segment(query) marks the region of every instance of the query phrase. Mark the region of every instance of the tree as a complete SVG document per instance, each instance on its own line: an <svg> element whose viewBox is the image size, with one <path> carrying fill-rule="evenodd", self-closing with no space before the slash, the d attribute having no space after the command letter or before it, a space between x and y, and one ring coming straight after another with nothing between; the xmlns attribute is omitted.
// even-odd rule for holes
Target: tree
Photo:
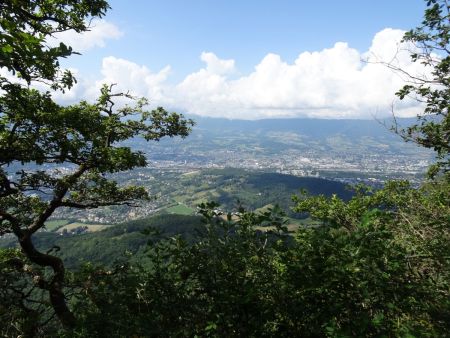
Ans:
<svg viewBox="0 0 450 338"><path fill-rule="evenodd" d="M283 214L276 207L260 213L249 212L240 207L235 213L223 213L215 202L199 205L199 212L203 217L203 225L196 224L195 241L191 242L179 235L170 237L154 228L146 232L150 239L146 255L138 261L123 263L113 268L100 269L87 265L77 276L84 284L83 292L79 292L75 305L82 315L80 325L75 332L78 336L143 336L158 337L162 336L179 337L284 337L299 336L290 328L283 332L283 323L286 313L278 309L291 310L284 307L285 301L292 294L283 292L283 265L280 261L280 255L288 248L282 244L288 240ZM268 232L257 229L267 228Z"/></svg>
<svg viewBox="0 0 450 338"><path fill-rule="evenodd" d="M136 200L148 198L148 193L141 187L121 187L106 174L147 165L144 154L121 145L122 141L140 136L148 140L156 141L165 136L187 136L193 123L177 113L170 113L160 107L149 112L146 108L148 101L144 98L137 98L128 93L115 93L113 85L103 87L96 103L81 102L70 106L62 106L55 103L50 92L41 92L28 86L35 81L45 82L53 89L70 88L74 81L73 76L59 67L59 59L75 53L71 48L62 43L57 47L48 47L46 41L54 33L69 30L80 32L88 30L87 20L103 16L108 8L107 1L46 0L34 1L23 1L7 0L0 3L0 42L0 65L25 80L25 84L2 77L0 81L3 92L0 99L0 235L11 233L15 235L26 258L34 264L52 269L51 276L42 275L33 279L36 286L48 292L51 305L63 326L69 328L75 326L75 317L67 305L63 291L65 270L62 260L49 251L45 253L38 250L33 244L32 238L35 233L45 227L45 223L55 210L62 207L85 209L111 205L133 205ZM116 108L116 99L127 100L128 104ZM68 173L59 169L61 165L71 168Z"/></svg>
<svg viewBox="0 0 450 338"><path fill-rule="evenodd" d="M70 87L75 80L69 71L60 72L59 63L59 58L69 56L76 52L62 42L56 47L48 47L46 39L56 33L72 30L80 33L89 29L89 20L96 17L101 18L109 8L107 1L103 0L64 0L48 1L44 0L30 1L20 0L16 1L8 0L0 2L0 67L4 67L8 70L24 79L28 84L33 81L43 81L60 88L65 86ZM7 80L1 77L1 85Z"/></svg>
<svg viewBox="0 0 450 338"><path fill-rule="evenodd" d="M323 278L320 288L326 296L332 294L331 300L318 294L310 299L327 303L336 302L338 306L337 312L332 314L326 328L330 335L345 336L375 335L414 336L445 336L449 330L447 318L450 313L449 293L450 261L449 240L450 196L450 119L448 114L450 103L450 47L450 6L446 0L428 0L424 20L421 26L406 33L402 41L412 43L411 57L414 62L420 62L431 71L429 77L412 75L392 64L387 66L408 76L410 81L396 93L401 100L410 96L424 104L424 112L418 116L417 123L405 129L393 129L405 139L436 151L437 161L430 169L430 179L415 188L407 181L388 181L382 189L376 191L359 186L356 196L347 203L335 196L331 198L298 196L294 198L296 211L309 213L311 217L320 220L324 226L301 231L299 256L300 268L296 274L294 266L290 269L296 278L308 271L306 278ZM345 302L351 304L350 311L341 305Z"/></svg>
<svg viewBox="0 0 450 338"><path fill-rule="evenodd" d="M449 293L450 267L449 227L450 213L450 183L444 179L425 183L418 189L403 181L388 182L383 189L374 191L361 188L351 200L346 202L337 197L327 198L323 196L313 197L297 196L295 210L299 212L308 212L312 218L323 222L321 227L300 229L288 270L292 276L304 289L298 307L304 314L305 329L314 328L314 323L322 322L331 336L398 336L445 337L450 328L447 319L450 313ZM319 330L315 335L322 335Z"/></svg>
<svg viewBox="0 0 450 338"><path fill-rule="evenodd" d="M423 22L420 26L407 32L404 36L403 42L412 43L413 47L410 55L413 62L419 62L431 70L429 77L412 75L394 66L393 69L407 75L410 81L396 93L400 99L410 96L425 104L424 114L418 115L418 123L399 131L405 140L412 140L425 147L435 149L439 161L431 169L431 174L435 173L441 169L445 172L450 171L450 118L449 114L450 100L450 6L447 0L428 0Z"/></svg>

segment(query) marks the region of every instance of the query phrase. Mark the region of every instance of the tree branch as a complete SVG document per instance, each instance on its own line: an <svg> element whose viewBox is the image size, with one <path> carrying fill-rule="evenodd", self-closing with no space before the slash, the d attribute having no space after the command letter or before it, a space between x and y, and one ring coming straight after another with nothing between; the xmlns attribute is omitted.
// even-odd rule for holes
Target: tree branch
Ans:
<svg viewBox="0 0 450 338"><path fill-rule="evenodd" d="M40 214L32 224L28 227L27 236L29 237L39 229L43 227L45 222L61 204L64 197L68 191L71 185L75 183L82 174L88 170L88 166L82 165L74 173L65 177L60 180L55 188L54 197L49 203L45 211Z"/></svg>

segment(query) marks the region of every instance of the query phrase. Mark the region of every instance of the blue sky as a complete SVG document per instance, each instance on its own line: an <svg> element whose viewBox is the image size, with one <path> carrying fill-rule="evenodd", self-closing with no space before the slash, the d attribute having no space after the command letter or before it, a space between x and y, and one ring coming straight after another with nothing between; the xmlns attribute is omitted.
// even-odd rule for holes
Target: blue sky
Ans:
<svg viewBox="0 0 450 338"><path fill-rule="evenodd" d="M199 55L204 51L210 51L225 59L234 59L242 72L248 72L268 53L278 53L287 61L293 61L301 52L321 50L332 46L339 41L348 42L350 46L362 51L368 48L375 34L385 28L394 28L406 30L415 27L422 19L425 3L421 0L338 0L316 1L294 0L150 0L110 1L111 9L104 19L115 24L124 34L121 39L109 42L105 48L90 52L76 63L88 65L93 61L99 63L102 57L112 55L146 65L151 69L158 69L170 64L173 68L173 79L179 79L202 66Z"/></svg>
<svg viewBox="0 0 450 338"><path fill-rule="evenodd" d="M383 79L376 70L359 61L374 55L390 56L388 48L395 49L404 30L417 26L422 19L425 3L421 0L340 0L307 1L299 0L226 0L163 0L136 0L130 1L114 0L110 2L112 8L101 22L95 22L92 32L80 38L70 34L60 38L80 49L83 55L70 58L63 64L77 70L79 85L67 99L74 100L84 96L94 96L94 89L102 82L118 81L141 95L149 96L152 101L185 112L203 115L251 118L304 116L323 117L365 117L385 114L394 99L393 93L402 83L387 73ZM416 111L411 103L401 103L399 107L400 114L413 115ZM360 83L369 84L358 93L359 101L352 98L352 88L361 88ZM399 64L409 67L406 56L401 56ZM378 88L375 94L369 97L374 88ZM379 92L382 86L387 92ZM367 101L361 101L367 95Z"/></svg>

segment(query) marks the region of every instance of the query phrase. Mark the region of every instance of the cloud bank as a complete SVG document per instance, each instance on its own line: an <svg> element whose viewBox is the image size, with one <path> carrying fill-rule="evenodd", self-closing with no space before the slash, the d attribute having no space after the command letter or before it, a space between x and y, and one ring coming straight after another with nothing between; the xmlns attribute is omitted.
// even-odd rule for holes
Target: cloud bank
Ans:
<svg viewBox="0 0 450 338"><path fill-rule="evenodd" d="M235 60L223 60L211 52L203 52L200 57L204 63L204 67L186 76L181 82L174 84L169 82L171 67L167 66L155 72L143 65L139 65L131 61L110 56L103 59L100 79L94 83L80 83L75 90L70 99L95 98L102 83L118 83L118 90L129 90L134 94L148 97L156 105L161 105L179 112L206 116L248 119L283 117L352 118L363 118L382 117L390 114L393 103L397 116L416 116L421 110L416 101L411 100L397 101L394 93L405 84L405 79L379 62L390 62L413 74L421 74L425 71L420 64L411 63L407 46L400 43L404 31L386 28L375 35L368 51L360 52L344 42L337 42L334 46L318 51L301 53L292 64L284 61L281 56L273 53L266 55L249 74L240 75ZM96 44L102 43L101 33L97 33ZM84 42L83 46L89 46L94 42Z"/></svg>
<svg viewBox="0 0 450 338"><path fill-rule="evenodd" d="M74 51L82 53L96 47L104 47L106 44L106 40L113 39L118 39L124 35L117 26L103 19L96 19L91 22L89 30L81 34L71 30L55 34L55 35L47 40L47 43L51 46L55 46L59 44L59 42L63 42L67 45L72 47Z"/></svg>

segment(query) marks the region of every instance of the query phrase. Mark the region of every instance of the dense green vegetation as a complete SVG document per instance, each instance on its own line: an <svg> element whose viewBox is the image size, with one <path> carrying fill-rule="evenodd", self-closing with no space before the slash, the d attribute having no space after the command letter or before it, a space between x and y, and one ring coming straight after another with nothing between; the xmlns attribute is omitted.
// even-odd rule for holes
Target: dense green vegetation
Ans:
<svg viewBox="0 0 450 338"><path fill-rule="evenodd" d="M432 68L432 78L410 84L398 92L399 98L414 92L425 104L425 115L409 129L397 131L407 139L437 151L438 159L427 180L416 188L406 181L390 181L379 191L360 185L353 196L297 194L293 211L307 214L318 222L315 227L300 227L294 235L287 232L287 220L280 207L267 205L256 213L239 206L224 212L218 204L211 202L200 205L201 225L199 216L167 215L116 226L101 232L57 239L55 234L45 233L35 237L47 251L46 255L58 258L66 255L60 251L73 252L72 265L83 265L55 279L55 271L38 262L22 243L21 249L0 249L0 331L3 336L119 337L123 336L182 337L447 337L450 330L450 215L449 120L449 28L450 8L444 0L428 0L423 26L406 33L405 39L422 47L412 54L412 59ZM294 179L262 173L258 185L269 192L277 186L290 185ZM2 230L14 224L8 213L16 204L9 204L0 213ZM26 225L28 219L23 207L46 207L38 203L21 206L13 216ZM220 178L223 191L236 178L234 174ZM55 303L53 293L65 292L65 304ZM133 243L136 250L119 257L116 252L127 251L126 242ZM73 314L73 322L60 313L62 304ZM94 257L100 257L106 264L82 263ZM8 123L4 123L1 132L9 132ZM5 182L1 194L10 193ZM248 185L256 183L246 179ZM24 198L29 203L37 201Z"/></svg>
<svg viewBox="0 0 450 338"><path fill-rule="evenodd" d="M104 230L100 231L68 236L61 236L61 234L56 232L40 232L35 236L34 243L37 248L45 251L54 246L59 248L58 256L63 259L66 267L74 269L79 268L85 263L90 262L107 266L112 266L116 263L127 259L131 257L135 260L143 259L143 252L149 239L144 233L148 232L150 228L157 233L153 239L180 235L190 242L200 229L201 221L199 216L189 216L164 214L149 218L132 221L110 227ZM2 247L16 247L16 239L12 238L2 240Z"/></svg>
<svg viewBox="0 0 450 338"><path fill-rule="evenodd" d="M145 336L371 336L445 336L449 328L447 319L450 313L448 280L449 236L448 228L450 211L449 184L429 184L418 190L410 188L406 183L393 183L368 197L362 194L355 197L348 203L336 198L329 200L319 197L298 200L298 208L309 211L327 225L317 228L300 228L294 237L285 232L285 219L276 208L259 215L239 209L237 214L222 214L215 204L204 205L202 211L204 222L202 227L198 218L180 216L176 219L161 216L149 221L130 223L128 227L118 226L105 231L105 244L127 235L142 244L150 239L146 250L120 259L105 267L89 264L71 274L67 286L72 296L70 303L79 317L77 334L89 336L122 336L131 334ZM167 224L173 232L184 231L191 225L199 231L194 241L186 236L156 235L150 229L146 236L132 231ZM10 258L1 262L5 277L12 277L16 272ZM99 245L94 249L88 245L77 250L93 250L98 256L103 250L117 257L110 246ZM15 312L4 313L3 317L17 324L20 313L20 307L14 306ZM4 289L24 282L23 277L8 283ZM53 332L56 322L50 322L43 332ZM255 231L255 227L272 227L270 232ZM10 292L8 300L17 300ZM120 251L120 241L114 247ZM13 253L4 250L4 255Z"/></svg>
<svg viewBox="0 0 450 338"><path fill-rule="evenodd" d="M20 1L8 0L0 2L0 66L17 77L0 76L0 235L14 234L25 256L35 265L52 268L53 275L36 283L36 287L48 292L48 298L56 315L65 327L70 328L76 324L76 318L67 305L63 289L65 278L64 265L60 258L48 252L40 252L34 245L32 238L35 233L44 228L45 224L58 208L67 207L82 209L113 205L130 205L136 200L150 198L145 188L133 186L118 186L117 182L104 175L146 166L146 157L141 153L119 143L135 137L141 137L148 141L157 141L165 136L188 136L193 122L176 113L169 113L161 107L148 111L148 99L133 97L130 93L116 92L113 84L104 84L95 103L82 102L68 106L61 106L54 101L50 89L63 91L71 88L75 81L73 74L60 68L59 58L71 56L73 50L61 42L58 47L48 47L48 39L55 34L68 31L83 32L89 30L89 22L104 15L109 7L107 1L63 0ZM43 170L43 164L57 167L64 164L70 167L69 172ZM42 92L29 86L37 82L45 83L48 91ZM20 166L15 171L11 171L10 165ZM118 100L122 102L121 106L115 106ZM34 169L27 164L37 165Z"/></svg>

